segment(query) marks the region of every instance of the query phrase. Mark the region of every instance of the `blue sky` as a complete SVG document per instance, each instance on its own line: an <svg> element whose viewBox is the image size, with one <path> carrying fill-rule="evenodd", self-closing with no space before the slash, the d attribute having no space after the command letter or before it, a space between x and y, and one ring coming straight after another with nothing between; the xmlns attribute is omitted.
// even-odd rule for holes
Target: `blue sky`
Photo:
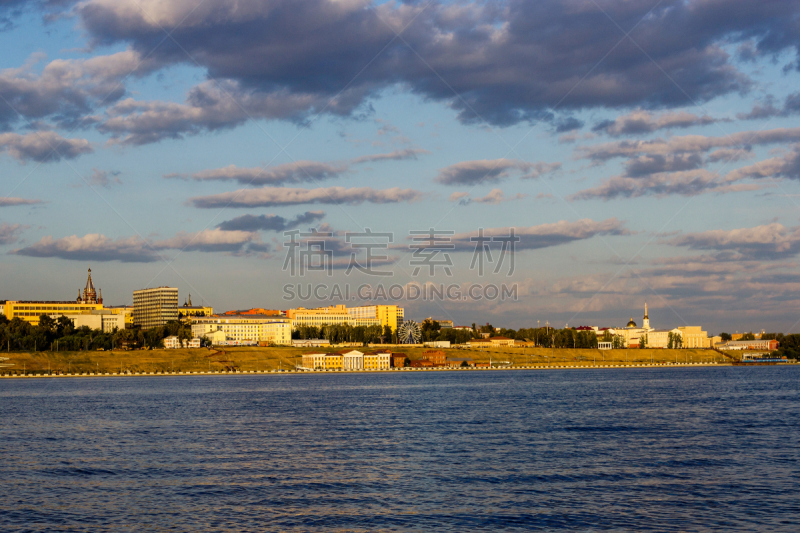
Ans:
<svg viewBox="0 0 800 533"><path fill-rule="evenodd" d="M74 297L90 265L108 304L130 303L133 289L168 284L219 309L324 305L326 301L288 302L282 299L284 284L309 283L504 283L518 286L518 302L401 302L410 318L438 317L519 327L537 323L622 325L648 302L654 327L702 324L712 332L760 329L796 332L799 318L800 187L799 2L706 1L377 2L357 0L245 1L0 1L0 229L1 299L68 299ZM286 251L279 219L286 228L332 231L329 244L345 262L349 253L343 234L368 229L395 233L390 280L352 274L293 276L282 270ZM432 228L454 231L460 240L452 276L410 275L408 232ZM478 275L470 269L469 237L481 228L498 233L511 226L521 235L514 275ZM271 224L244 228L258 216Z"/></svg>

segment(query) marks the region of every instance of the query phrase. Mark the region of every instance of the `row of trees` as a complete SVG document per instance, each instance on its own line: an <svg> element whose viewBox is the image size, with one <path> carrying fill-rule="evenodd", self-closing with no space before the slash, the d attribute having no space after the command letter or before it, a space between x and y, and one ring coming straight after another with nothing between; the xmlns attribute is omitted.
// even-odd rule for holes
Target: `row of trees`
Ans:
<svg viewBox="0 0 800 533"><path fill-rule="evenodd" d="M390 326L355 326L339 324L341 325L300 326L292 332L292 339L326 339L333 344L342 343L397 343L397 332L392 330ZM480 335L472 331L457 330L450 328L442 328L436 320L424 320L421 326L423 342L436 341L449 341L453 344L461 344Z"/></svg>
<svg viewBox="0 0 800 533"><path fill-rule="evenodd" d="M442 328L438 321L430 319L425 319L421 325L422 339L423 342L448 341L452 344L463 344L474 338L481 336L476 332L473 323L473 330L459 330L451 328Z"/></svg>
<svg viewBox="0 0 800 533"><path fill-rule="evenodd" d="M800 359L800 334L791 334L785 335L779 332L774 338L781 344L775 354L795 360ZM762 339L764 338L762 334Z"/></svg>
<svg viewBox="0 0 800 533"><path fill-rule="evenodd" d="M292 339L325 339L333 344L344 343L389 343L396 342L396 333L391 332L391 327L387 326L381 327L380 325L366 326L336 325L324 325L322 326L300 326L292 332Z"/></svg>
<svg viewBox="0 0 800 533"><path fill-rule="evenodd" d="M761 340L777 340L779 336L783 337L784 335L781 333L763 333L760 337ZM743 334L740 340L756 340L756 336L753 332L749 332ZM732 340L732 334L725 332L719 334L722 341L726 342Z"/></svg>
<svg viewBox="0 0 800 533"><path fill-rule="evenodd" d="M74 321L64 316L54 319L47 315L41 315L38 326L34 326L18 317L9 321L5 315L0 314L0 349L24 351L70 351L130 348L156 348L163 347L163 341L166 337L174 335L182 340L191 339L191 327L178 321L171 322L164 326L146 330L136 329L127 329L104 332L84 326L78 328L74 327Z"/></svg>

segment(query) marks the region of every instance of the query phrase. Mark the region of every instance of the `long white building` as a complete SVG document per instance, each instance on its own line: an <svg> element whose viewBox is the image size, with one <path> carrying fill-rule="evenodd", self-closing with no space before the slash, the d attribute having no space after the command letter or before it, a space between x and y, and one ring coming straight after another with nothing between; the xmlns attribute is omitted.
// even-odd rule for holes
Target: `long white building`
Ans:
<svg viewBox="0 0 800 533"><path fill-rule="evenodd" d="M261 343L269 343L277 345L291 345L291 332L292 328L290 320L280 317L264 315L216 315L208 317L192 317L192 337L210 337L214 342Z"/></svg>

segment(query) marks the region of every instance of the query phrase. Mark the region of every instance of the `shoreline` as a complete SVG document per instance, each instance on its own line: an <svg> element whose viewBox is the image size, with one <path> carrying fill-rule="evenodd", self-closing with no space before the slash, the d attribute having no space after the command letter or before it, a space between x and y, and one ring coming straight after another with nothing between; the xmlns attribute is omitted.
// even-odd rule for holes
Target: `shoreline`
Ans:
<svg viewBox="0 0 800 533"><path fill-rule="evenodd" d="M487 372L533 370L587 370L649 368L673 368L684 367L688 368L705 367L730 367L735 366L730 363L704 362L695 363L666 363L603 365L525 365L485 368L411 368L411 367L383 370L255 370L225 371L196 371L103 373L46 374L0 375L0 379L48 379L71 378L99 378L170 377L244 375L306 375L404 373L433 372ZM797 363L789 363L770 366L792 366ZM765 365L751 365L755 366L767 366Z"/></svg>

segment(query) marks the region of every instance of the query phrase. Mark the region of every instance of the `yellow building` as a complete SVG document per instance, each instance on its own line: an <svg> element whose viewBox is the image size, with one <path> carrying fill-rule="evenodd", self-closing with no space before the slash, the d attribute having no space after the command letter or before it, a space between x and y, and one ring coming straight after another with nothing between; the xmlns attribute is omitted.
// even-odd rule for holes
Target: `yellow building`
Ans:
<svg viewBox="0 0 800 533"><path fill-rule="evenodd" d="M67 302L63 301L6 301L4 307L4 313L8 319L19 318L34 325L39 325L39 317L43 314L52 316L71 315L91 315L93 310L94 311L103 309L103 305L98 303L88 304L77 303L74 301Z"/></svg>
<svg viewBox="0 0 800 533"><path fill-rule="evenodd" d="M320 327L326 325L353 325L353 320L347 309L344 305L336 305L327 307L311 309L301 308L286 310L286 317L291 320L293 329L297 329L302 326L307 326Z"/></svg>
<svg viewBox="0 0 800 533"><path fill-rule="evenodd" d="M103 309L102 295L95 289L89 268L87 281L82 294L79 289L77 299L72 301L6 301L3 306L3 313L8 319L19 318L34 325L39 325L39 317L43 314L50 316L73 315L90 315L94 311Z"/></svg>
<svg viewBox="0 0 800 533"><path fill-rule="evenodd" d="M347 308L347 312L353 319L354 325L359 326L378 325L385 326L389 325L394 333L403 324L404 316L404 308L394 305L374 305L372 306L363 306Z"/></svg>
<svg viewBox="0 0 800 533"><path fill-rule="evenodd" d="M133 327L134 322L133 317L133 306L112 306L108 307L105 307L104 310L109 311L113 314L119 314L124 315L124 322L125 328L129 329Z"/></svg>
<svg viewBox="0 0 800 533"><path fill-rule="evenodd" d="M709 339L707 331L703 331L700 326L686 326L677 328L681 333L683 338L682 347L685 348L707 348L711 347L711 339Z"/></svg>
<svg viewBox="0 0 800 533"><path fill-rule="evenodd" d="M708 337L707 332L702 330L701 326L690 326L680 327L669 330L657 330L650 327L650 323L646 302L642 326L638 327L632 318L625 328L616 329L616 333L622 334L626 347L640 346L642 338L647 337L647 342L646 347L651 348L666 348L668 344L669 333L680 335L682 340L681 344L683 348L708 348L712 346L711 341Z"/></svg>
<svg viewBox="0 0 800 533"><path fill-rule="evenodd" d="M387 352L368 352L363 354L363 368L366 370L388 370L391 366L391 354Z"/></svg>
<svg viewBox="0 0 800 533"><path fill-rule="evenodd" d="M235 344L247 344L268 343L276 345L291 345L291 325L288 319L272 316L250 315L219 315L208 317L192 317L192 337L209 337L214 344L230 343ZM224 333L224 340L222 336L218 332ZM212 339L212 333L217 334Z"/></svg>
<svg viewBox="0 0 800 533"><path fill-rule="evenodd" d="M214 309L210 306L195 306L192 304L191 295L189 295L188 298L182 306L178 307L178 312L180 320L187 320L193 317L211 316L214 315Z"/></svg>
<svg viewBox="0 0 800 533"><path fill-rule="evenodd" d="M304 354L302 357L302 366L307 369L338 370L342 370L344 365L344 354L328 353L314 353L312 354Z"/></svg>
<svg viewBox="0 0 800 533"><path fill-rule="evenodd" d="M500 337L494 337L482 339L471 339L466 343L470 347L486 348L487 347L502 347L515 346L515 340L507 337L498 336Z"/></svg>

